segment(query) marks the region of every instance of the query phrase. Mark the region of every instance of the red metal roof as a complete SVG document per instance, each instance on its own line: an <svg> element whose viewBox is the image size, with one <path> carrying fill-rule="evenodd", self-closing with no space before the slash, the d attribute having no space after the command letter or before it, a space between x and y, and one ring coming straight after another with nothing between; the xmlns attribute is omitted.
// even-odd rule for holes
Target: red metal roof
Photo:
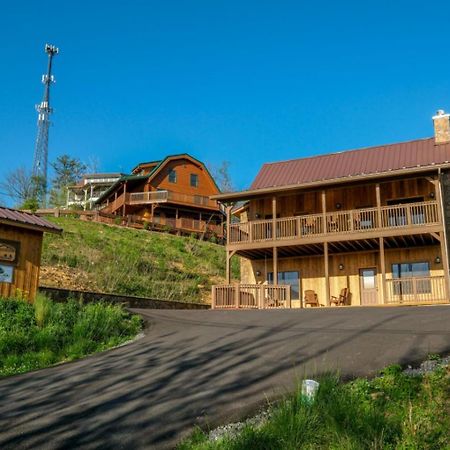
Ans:
<svg viewBox="0 0 450 450"><path fill-rule="evenodd" d="M450 143L436 145L433 137L412 141L366 148L306 158L264 164L250 187L251 190L308 183L362 175L384 174L392 171L446 163L450 163Z"/></svg>
<svg viewBox="0 0 450 450"><path fill-rule="evenodd" d="M0 223L5 223L18 226L23 226L40 229L43 231L55 232L58 233L62 232L62 229L54 224L36 215L9 208L4 207L0 207Z"/></svg>

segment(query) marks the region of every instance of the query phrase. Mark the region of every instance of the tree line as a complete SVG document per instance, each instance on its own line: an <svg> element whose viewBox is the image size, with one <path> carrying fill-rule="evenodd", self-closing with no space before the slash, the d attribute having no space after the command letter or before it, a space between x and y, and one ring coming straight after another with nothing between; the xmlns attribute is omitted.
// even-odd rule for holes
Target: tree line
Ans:
<svg viewBox="0 0 450 450"><path fill-rule="evenodd" d="M97 169L97 163L91 163L90 167L76 158L74 158L67 154L64 154L57 157L50 165L53 170L53 177L51 180L50 186L46 186L44 180L40 177L33 176L31 169L25 166L21 166L7 173L4 179L0 184L0 188L6 195L12 199L16 208L21 209L25 209L36 210L46 205L50 207L60 207L66 204L67 187L76 184L87 170L91 169L94 173Z"/></svg>

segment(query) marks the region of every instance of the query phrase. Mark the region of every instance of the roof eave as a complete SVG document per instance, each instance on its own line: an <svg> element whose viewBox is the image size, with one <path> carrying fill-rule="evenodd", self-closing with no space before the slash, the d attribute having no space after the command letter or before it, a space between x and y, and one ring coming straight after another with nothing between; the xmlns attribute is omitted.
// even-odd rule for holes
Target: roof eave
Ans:
<svg viewBox="0 0 450 450"><path fill-rule="evenodd" d="M349 176L325 180L320 180L299 184L275 186L264 188L234 192L210 196L211 199L221 202L244 200L246 200L266 194L288 191L311 188L328 185L349 183L357 181L377 179L416 173L427 172L444 168L450 168L450 163L444 163L442 164L434 164L426 166L408 168L370 174L362 174L353 176Z"/></svg>
<svg viewBox="0 0 450 450"><path fill-rule="evenodd" d="M48 232L56 234L61 234L64 230L60 228L54 228L42 226L31 224L27 224L17 221L6 219L0 218L0 224L5 225L37 231L44 232Z"/></svg>

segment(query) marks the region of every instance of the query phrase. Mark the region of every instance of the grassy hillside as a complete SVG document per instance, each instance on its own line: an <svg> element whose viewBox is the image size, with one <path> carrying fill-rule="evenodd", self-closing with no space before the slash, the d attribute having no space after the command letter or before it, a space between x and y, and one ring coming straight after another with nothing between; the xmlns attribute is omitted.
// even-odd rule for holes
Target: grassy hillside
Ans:
<svg viewBox="0 0 450 450"><path fill-rule="evenodd" d="M190 237L181 237L142 230L136 230L82 221L76 218L50 218L65 230L62 236L46 234L44 240L40 283L44 286L52 286L92 290L173 300L192 301L209 301L211 284L222 283L225 272L225 247L212 243L199 241ZM238 276L238 261L233 262L233 275Z"/></svg>

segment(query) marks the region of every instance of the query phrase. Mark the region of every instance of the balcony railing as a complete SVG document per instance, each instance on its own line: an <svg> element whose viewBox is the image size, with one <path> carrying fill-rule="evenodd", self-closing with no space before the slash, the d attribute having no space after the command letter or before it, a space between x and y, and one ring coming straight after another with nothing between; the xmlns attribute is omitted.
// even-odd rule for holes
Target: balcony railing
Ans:
<svg viewBox="0 0 450 450"><path fill-rule="evenodd" d="M151 203L155 203L166 202L168 198L169 192L165 190L160 191L152 191L146 192L130 193L127 203L131 205L135 205Z"/></svg>
<svg viewBox="0 0 450 450"><path fill-rule="evenodd" d="M440 303L448 301L446 293L445 278L444 276L430 276L428 277L416 277L392 279L386 280L386 288L387 294L386 303L391 304L413 304L436 303Z"/></svg>
<svg viewBox="0 0 450 450"><path fill-rule="evenodd" d="M220 285L212 287L212 308L221 309L262 309L291 308L291 293L289 285L272 285L234 284L229 285Z"/></svg>
<svg viewBox="0 0 450 450"><path fill-rule="evenodd" d="M200 195L192 195L181 193L165 190L155 191L133 193L129 193L128 204L132 205L149 204L153 203L170 202L178 203L215 208L217 207L217 202L213 200L209 199L209 197Z"/></svg>
<svg viewBox="0 0 450 450"><path fill-rule="evenodd" d="M252 221L244 223L231 224L228 244L251 243L280 240L298 239L340 234L349 235L355 233L362 233L387 229L407 229L439 224L438 205L436 201L425 202L388 206L352 210L338 211L322 214L315 214L273 219Z"/></svg>

